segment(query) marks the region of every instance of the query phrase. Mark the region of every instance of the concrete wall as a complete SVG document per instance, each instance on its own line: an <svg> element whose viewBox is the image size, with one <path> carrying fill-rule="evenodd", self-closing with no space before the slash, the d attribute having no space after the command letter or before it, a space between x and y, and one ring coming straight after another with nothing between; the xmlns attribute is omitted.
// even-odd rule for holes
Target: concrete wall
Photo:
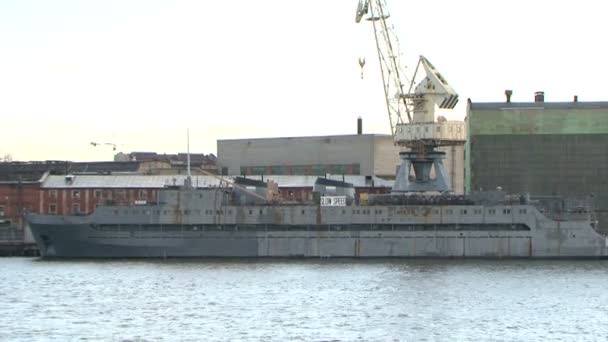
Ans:
<svg viewBox="0 0 608 342"><path fill-rule="evenodd" d="M220 169L227 168L228 175L241 175L241 167L248 166L294 165L292 166L314 165L359 164L359 175L372 175L374 168L374 135L345 135L343 136L297 137L255 139L217 140L218 162Z"/></svg>

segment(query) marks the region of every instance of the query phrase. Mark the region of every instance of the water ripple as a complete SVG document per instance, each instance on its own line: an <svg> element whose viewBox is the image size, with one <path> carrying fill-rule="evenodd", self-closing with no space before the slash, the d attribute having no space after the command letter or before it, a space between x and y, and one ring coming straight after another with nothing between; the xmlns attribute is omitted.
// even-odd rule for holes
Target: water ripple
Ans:
<svg viewBox="0 0 608 342"><path fill-rule="evenodd" d="M26 258L2 258L0 262L0 340L5 341L107 341L285 341L523 341L593 341L608 335L608 293L605 289L608 261L543 261L393 260L371 261L336 260L293 261L243 260L190 260L44 261Z"/></svg>

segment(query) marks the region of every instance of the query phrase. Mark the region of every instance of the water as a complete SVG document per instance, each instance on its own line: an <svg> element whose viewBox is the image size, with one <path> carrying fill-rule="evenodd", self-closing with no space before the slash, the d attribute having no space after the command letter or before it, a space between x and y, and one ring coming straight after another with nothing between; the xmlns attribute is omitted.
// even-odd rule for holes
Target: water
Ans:
<svg viewBox="0 0 608 342"><path fill-rule="evenodd" d="M605 341L608 337L608 261L495 261L433 260L415 261L393 260L371 261L339 260L262 260L192 260L44 261L34 258L0 258L0 341L386 341Z"/></svg>

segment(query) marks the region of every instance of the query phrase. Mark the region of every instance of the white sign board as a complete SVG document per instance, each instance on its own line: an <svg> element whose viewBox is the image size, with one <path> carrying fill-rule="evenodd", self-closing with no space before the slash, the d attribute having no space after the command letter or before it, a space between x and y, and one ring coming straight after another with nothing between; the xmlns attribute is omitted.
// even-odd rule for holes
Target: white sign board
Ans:
<svg viewBox="0 0 608 342"><path fill-rule="evenodd" d="M346 206L346 196L321 196L320 201L320 205L323 206Z"/></svg>

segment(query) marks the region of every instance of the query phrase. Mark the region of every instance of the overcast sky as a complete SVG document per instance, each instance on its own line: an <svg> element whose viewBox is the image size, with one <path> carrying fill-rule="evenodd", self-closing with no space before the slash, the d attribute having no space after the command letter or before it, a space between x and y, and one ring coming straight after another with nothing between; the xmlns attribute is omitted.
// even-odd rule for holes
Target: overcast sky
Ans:
<svg viewBox="0 0 608 342"><path fill-rule="evenodd" d="M363 117L364 133L390 133L370 22L354 23L356 0L256 1L52 0L1 0L0 5L0 157L10 153L15 160L110 160L115 153L110 146L90 146L90 141L115 143L121 151L152 151L172 154L186 150L186 128L190 128L191 152L216 153L216 139L347 134L355 134L357 116ZM431 0L427 1L387 1L392 23L397 30L405 63L412 71L419 55L425 55L460 94L461 102L447 118L464 119L466 98L479 102L504 101L504 89L514 90L513 101L532 101L534 91L544 90L546 101L571 101L574 94L582 101L606 100L604 81L608 73L605 43L605 5L600 1L585 0L573 1L514 0L510 1ZM360 79L359 57L365 57L364 80Z"/></svg>

